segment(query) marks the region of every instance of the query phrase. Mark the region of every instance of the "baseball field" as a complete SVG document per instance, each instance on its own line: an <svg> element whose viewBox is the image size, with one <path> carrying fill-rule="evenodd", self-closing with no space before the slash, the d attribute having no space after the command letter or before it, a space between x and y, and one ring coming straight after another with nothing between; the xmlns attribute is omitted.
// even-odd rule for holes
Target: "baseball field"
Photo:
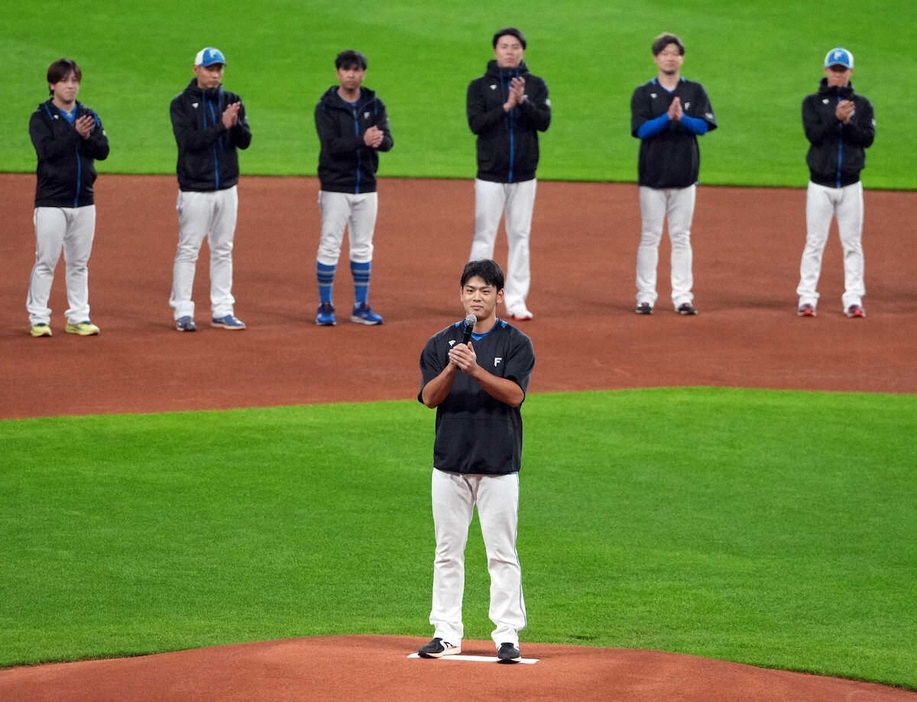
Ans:
<svg viewBox="0 0 917 702"><path fill-rule="evenodd" d="M428 698L459 698L454 675L462 676L461 699L493 699L494 691L534 699L845 699L917 700L917 550L914 546L917 292L908 245L917 184L909 156L917 146L904 103L893 94L917 72L903 39L915 16L903 1L868 8L842 1L827 17L816 3L555 4L532 2L472 11L466 3L393 2L365 16L332 3L151 3L128 13L104 1L74 18L31 6L3 9L0 50L9 65L10 104L0 119L0 380L0 553L0 699L71 699L82 683L90 699L277 699ZM418 353L427 337L461 315L455 281L468 250L472 211L473 141L464 123L464 87L485 68L493 29L515 22L529 35L528 62L550 85L556 120L544 138L533 242L532 336L539 360L525 407L526 435L520 542L530 620L522 651L540 662L507 671L431 668L405 658L427 635L433 540L428 496L433 414L416 402ZM168 102L190 78L193 54L210 43L227 55L226 85L244 97L255 138L244 158L236 258L238 313L251 327L240 335L211 329L183 336L171 330L167 297L176 233ZM62 55L77 58L85 70L81 98L101 114L113 148L97 183L99 221L90 282L99 338L30 339L23 304L32 252L29 114L45 96L44 69ZM694 234L699 317L632 315L633 262L639 219L635 185L636 143L629 135L629 92L654 73L648 43L663 29L680 33L688 46L684 75L705 82L721 126L706 138ZM352 46L369 54L368 82L390 107L396 149L383 156L373 300L387 320L381 328L315 328L313 259L318 223L312 107L333 78L333 55ZM841 261L836 239L826 255L818 319L796 319L794 291L802 242L805 171L798 104L817 84L824 52L840 43L856 54L856 88L874 101L879 124L866 171L867 320L847 320L840 311ZM466 616L469 643L489 636L484 550L476 532L470 540ZM65 308L61 269L51 302L57 314ZM342 675L339 661L349 655L363 663ZM201 271L195 296L206 299L206 273Z"/></svg>

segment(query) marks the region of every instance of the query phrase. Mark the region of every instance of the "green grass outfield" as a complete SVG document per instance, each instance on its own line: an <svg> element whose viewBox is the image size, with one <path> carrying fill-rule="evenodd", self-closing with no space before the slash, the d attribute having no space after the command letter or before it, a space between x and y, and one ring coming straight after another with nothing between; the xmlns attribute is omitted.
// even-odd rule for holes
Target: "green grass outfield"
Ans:
<svg viewBox="0 0 917 702"><path fill-rule="evenodd" d="M526 430L519 543L531 624L523 640L674 651L760 665L871 680L917 689L917 542L913 537L917 486L913 474L917 396L704 389L654 390L532 395L524 407ZM413 401L206 412L0 421L4 460L0 475L0 632L0 665L145 653L237 642L328 634L369 633L427 636L433 548L429 479L434 414ZM486 563L476 525L468 549L467 638L488 639Z"/></svg>
<svg viewBox="0 0 917 702"><path fill-rule="evenodd" d="M0 10L0 58L4 66L4 109L0 117L0 171L31 172L36 160L27 133L28 116L46 96L46 66L63 55L78 59L85 72L81 98L100 112L112 142L112 156L99 169L104 173L173 173L176 151L168 116L169 101L189 82L194 54L207 43L220 47L228 57L226 85L244 96L254 132L253 146L243 157L243 173L269 175L314 175L318 148L311 114L320 95L334 81L333 56L343 48L359 48L370 56L368 82L389 105L396 148L382 157L381 176L471 178L474 174L474 143L464 117L465 89L492 56L490 36L498 27L516 23L528 34L530 68L548 81L554 106L554 123L544 139L540 179L635 181L638 143L630 135L629 99L635 86L656 75L649 47L654 36L667 29L681 34L688 46L683 75L705 83L722 128L702 139L703 184L805 186L807 175L800 109L802 98L816 89L825 52L839 44L852 50L858 63L853 83L875 103L879 131L863 177L867 188L917 189L917 171L912 164L917 142L908 87L917 82L917 55L912 49L917 20L912 0L814 2L777 0L653 0L527 0L481 4L462 1L392 0L365 10L334 0L201 0L195 3L166 0L132 3L98 0L73 13L49 3L5 2Z"/></svg>

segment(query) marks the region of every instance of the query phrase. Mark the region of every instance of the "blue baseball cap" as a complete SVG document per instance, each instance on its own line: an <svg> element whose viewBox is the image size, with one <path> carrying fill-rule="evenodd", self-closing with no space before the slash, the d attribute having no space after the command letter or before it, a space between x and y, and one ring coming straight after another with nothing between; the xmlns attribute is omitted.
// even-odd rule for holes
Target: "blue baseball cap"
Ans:
<svg viewBox="0 0 917 702"><path fill-rule="evenodd" d="M219 64L225 65L226 61L222 52L218 49L211 47L206 47L197 53L194 65L197 66L208 67L212 65Z"/></svg>
<svg viewBox="0 0 917 702"><path fill-rule="evenodd" d="M824 66L827 68L839 65L849 69L854 69L854 57L848 50L838 47L829 51L825 58Z"/></svg>

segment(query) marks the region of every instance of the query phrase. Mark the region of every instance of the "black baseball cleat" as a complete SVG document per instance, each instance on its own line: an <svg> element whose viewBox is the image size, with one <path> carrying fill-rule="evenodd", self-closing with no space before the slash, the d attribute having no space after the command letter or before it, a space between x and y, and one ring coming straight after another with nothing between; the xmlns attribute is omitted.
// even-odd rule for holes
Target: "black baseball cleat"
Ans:
<svg viewBox="0 0 917 702"><path fill-rule="evenodd" d="M417 654L422 658L439 658L451 655L456 655L461 653L461 646L457 646L445 641L437 636L429 642L420 647Z"/></svg>
<svg viewBox="0 0 917 702"><path fill-rule="evenodd" d="M697 308L692 304L687 302L682 304L677 308L677 312L682 315L694 316L698 314Z"/></svg>
<svg viewBox="0 0 917 702"><path fill-rule="evenodd" d="M518 663L521 659L521 653L518 647L514 644L510 642L505 642L500 645L497 655L498 663Z"/></svg>
<svg viewBox="0 0 917 702"><path fill-rule="evenodd" d="M653 312L653 308L651 304L647 302L642 302L637 305L635 309L635 313L641 315L651 315Z"/></svg>

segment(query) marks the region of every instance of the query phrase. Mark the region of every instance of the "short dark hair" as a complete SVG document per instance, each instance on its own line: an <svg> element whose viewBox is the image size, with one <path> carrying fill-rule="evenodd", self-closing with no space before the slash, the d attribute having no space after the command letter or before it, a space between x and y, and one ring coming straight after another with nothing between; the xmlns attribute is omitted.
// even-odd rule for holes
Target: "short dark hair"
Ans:
<svg viewBox="0 0 917 702"><path fill-rule="evenodd" d="M368 65L367 57L361 52L354 50L346 50L339 53L335 60L336 69L349 69L356 67L365 71Z"/></svg>
<svg viewBox="0 0 917 702"><path fill-rule="evenodd" d="M490 259L482 259L468 262L464 267L460 282L460 287L464 287L470 279L477 276L482 278L487 284L495 287L497 291L503 290L505 282L504 273L498 264L494 261Z"/></svg>
<svg viewBox="0 0 917 702"><path fill-rule="evenodd" d="M73 60L65 58L61 58L50 65L47 71L47 82L51 85L55 84L66 78L73 72L77 82L81 82L82 74L79 64Z"/></svg>
<svg viewBox="0 0 917 702"><path fill-rule="evenodd" d="M518 39L524 51L526 49L527 43L525 36L518 28L512 27L507 27L497 31L494 35L492 40L493 48L496 48L499 39L503 36L509 35Z"/></svg>
<svg viewBox="0 0 917 702"><path fill-rule="evenodd" d="M681 39L676 34L665 32L667 33L660 34L654 41L652 45L652 52L655 57L664 50L669 44L675 44L678 48L680 55L684 56L685 50L685 46Z"/></svg>

